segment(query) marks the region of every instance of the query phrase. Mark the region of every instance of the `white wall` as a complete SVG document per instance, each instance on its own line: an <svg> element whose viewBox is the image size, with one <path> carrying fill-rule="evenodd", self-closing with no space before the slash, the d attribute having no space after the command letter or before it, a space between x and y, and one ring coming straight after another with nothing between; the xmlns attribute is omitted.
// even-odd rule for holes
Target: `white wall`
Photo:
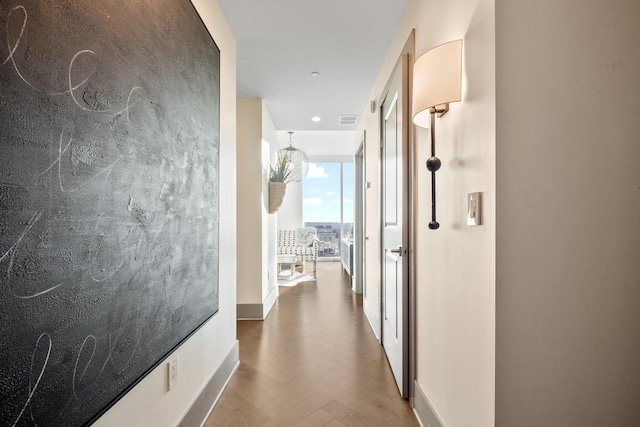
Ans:
<svg viewBox="0 0 640 427"><path fill-rule="evenodd" d="M277 214L278 229L295 229L303 226L303 182L289 183L287 186L285 197L282 205Z"/></svg>
<svg viewBox="0 0 640 427"><path fill-rule="evenodd" d="M238 246L237 250L243 261L252 263L252 268L247 268L246 263L238 263L237 270L238 283L237 294L237 304L261 304L263 300L263 289L267 275L266 264L268 257L267 247L268 231L264 199L267 192L264 177L262 153L262 99L237 99L237 119L238 123L237 138L237 159L238 175L237 192L243 196L237 198L238 232Z"/></svg>
<svg viewBox="0 0 640 427"><path fill-rule="evenodd" d="M497 0L496 4L497 122L497 311L496 420L498 426L640 426L640 208L640 5L639 1L555 0Z"/></svg>
<svg viewBox="0 0 640 427"><path fill-rule="evenodd" d="M277 150L277 139L275 127L262 99L237 99L238 140L238 194L242 195L238 200L238 256L243 262L238 264L238 305L263 305L262 318L266 315L277 297L276 250L276 216L268 213L268 167ZM239 312L239 318L247 317Z"/></svg>
<svg viewBox="0 0 640 427"><path fill-rule="evenodd" d="M268 298L270 294L275 293L277 296L277 218L277 214L266 214L267 228L267 257L266 261L268 277L263 286L263 301ZM263 160L267 161L264 167L263 193L264 199L268 202L268 175L269 165L273 159L275 160L278 149L276 128L264 102L262 104L262 141L269 146L268 157ZM266 311L271 308L270 304Z"/></svg>
<svg viewBox="0 0 640 427"><path fill-rule="evenodd" d="M220 169L221 184L220 193L220 275L219 312L184 344L175 351L179 361L179 380L172 391L166 392L166 365L162 364L146 377L95 423L95 427L134 426L173 427L177 424L215 372L236 342L235 310L236 290L236 196L235 188L236 126L235 90L236 86L236 43L215 1L192 0L221 51L221 88Z"/></svg>
<svg viewBox="0 0 640 427"><path fill-rule="evenodd" d="M436 121L437 154L444 163L437 176L437 206L440 229L434 232L426 227L430 219L430 176L423 164L429 156L429 132L421 128L416 132L418 165L417 202L418 228L416 232L417 318L417 383L446 427L494 426L495 312L495 82L494 76L495 42L494 0L459 0L444 2L429 0L410 0L370 98L378 100L412 28L416 29L416 57L434 47L449 40L463 39L463 102L452 104L449 113ZM367 192L367 228L372 231L378 228L377 208L379 203L378 162L379 118L369 113L366 107L359 130L367 130L367 181L373 184ZM379 292L379 238L370 232L366 250L366 297L375 308ZM484 199L484 226L470 227L465 223L467 193L481 191Z"/></svg>

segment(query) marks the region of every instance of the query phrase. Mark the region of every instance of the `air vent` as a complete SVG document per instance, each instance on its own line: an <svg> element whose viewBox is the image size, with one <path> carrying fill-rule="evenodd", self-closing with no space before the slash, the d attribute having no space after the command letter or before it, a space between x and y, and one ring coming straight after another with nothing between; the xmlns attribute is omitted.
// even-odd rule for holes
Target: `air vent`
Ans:
<svg viewBox="0 0 640 427"><path fill-rule="evenodd" d="M342 125L356 125L358 121L359 117L358 115L341 115L339 119L339 124Z"/></svg>

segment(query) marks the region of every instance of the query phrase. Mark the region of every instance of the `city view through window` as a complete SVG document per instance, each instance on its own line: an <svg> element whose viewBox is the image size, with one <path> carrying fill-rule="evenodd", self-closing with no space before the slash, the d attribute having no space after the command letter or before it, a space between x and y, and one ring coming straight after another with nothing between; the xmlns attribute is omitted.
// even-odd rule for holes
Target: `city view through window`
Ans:
<svg viewBox="0 0 640 427"><path fill-rule="evenodd" d="M319 250L318 257L340 257L341 239L353 239L354 201L354 170L353 163L310 163L309 173L303 180L303 220L306 227L314 227L318 230L319 244Z"/></svg>

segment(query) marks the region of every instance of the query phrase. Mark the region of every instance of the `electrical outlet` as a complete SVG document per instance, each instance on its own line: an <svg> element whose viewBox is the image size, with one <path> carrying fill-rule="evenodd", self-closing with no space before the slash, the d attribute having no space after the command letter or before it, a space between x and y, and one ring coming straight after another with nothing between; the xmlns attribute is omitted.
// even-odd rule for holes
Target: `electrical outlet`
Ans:
<svg viewBox="0 0 640 427"><path fill-rule="evenodd" d="M168 390L170 390L174 387L177 382L178 374L178 360L177 356L176 356L167 363L168 371Z"/></svg>

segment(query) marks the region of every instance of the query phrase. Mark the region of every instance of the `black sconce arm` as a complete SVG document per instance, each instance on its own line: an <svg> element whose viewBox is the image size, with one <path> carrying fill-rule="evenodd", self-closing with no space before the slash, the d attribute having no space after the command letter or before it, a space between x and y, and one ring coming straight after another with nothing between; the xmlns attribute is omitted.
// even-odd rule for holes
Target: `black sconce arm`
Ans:
<svg viewBox="0 0 640 427"><path fill-rule="evenodd" d="M439 224L436 220L436 172L441 166L441 162L439 158L435 156L435 119L436 109L432 108L430 113L431 127L431 156L426 162L426 167L431 173L431 179L432 183L431 187L432 199L432 218L428 225L430 229L434 230L439 228Z"/></svg>

